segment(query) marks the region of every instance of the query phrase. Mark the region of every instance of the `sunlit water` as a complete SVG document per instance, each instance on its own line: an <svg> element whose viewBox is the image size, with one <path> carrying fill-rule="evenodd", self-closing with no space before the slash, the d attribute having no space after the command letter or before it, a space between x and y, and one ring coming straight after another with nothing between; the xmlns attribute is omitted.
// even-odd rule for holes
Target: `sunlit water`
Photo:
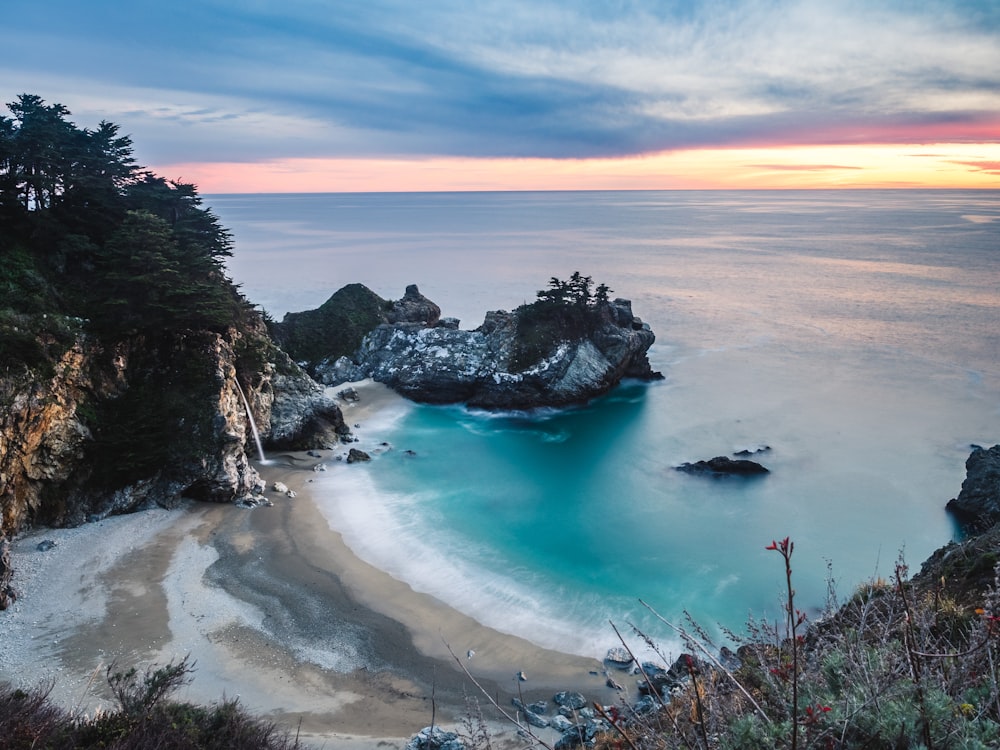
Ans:
<svg viewBox="0 0 1000 750"><path fill-rule="evenodd" d="M598 655L615 640L607 622L635 623L660 640L670 636L638 601L642 599L673 620L685 609L708 626L740 627L749 613L776 617L783 579L779 556L763 548L774 538L793 537L797 600L804 609L822 605L830 565L842 596L873 575L888 576L901 550L913 568L955 533L943 505L959 491L970 444L1000 442L1000 193L981 191L847 191L839 192L690 192L210 196L207 201L236 238L233 279L273 316L318 306L338 287L358 280L386 298L398 298L410 282L471 329L489 309L509 309L532 298L549 278L579 270L626 297L658 336L649 358L667 379L654 385L629 383L585 408L528 415L491 415L455 407L402 406L357 430L364 440L394 446L369 466L327 473L318 488L326 514L356 552L381 568L492 626L570 652ZM675 472L677 464L760 445L772 446L757 458L773 473L752 481L712 480Z"/></svg>

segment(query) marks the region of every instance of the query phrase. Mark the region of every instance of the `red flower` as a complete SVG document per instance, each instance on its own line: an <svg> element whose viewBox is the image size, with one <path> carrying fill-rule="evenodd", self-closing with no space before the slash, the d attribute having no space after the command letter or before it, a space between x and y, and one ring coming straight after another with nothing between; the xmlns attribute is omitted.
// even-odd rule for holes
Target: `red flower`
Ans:
<svg viewBox="0 0 1000 750"><path fill-rule="evenodd" d="M765 547L766 550L772 550L781 552L784 556L790 556L793 545L790 541L790 537L786 537L779 542L773 540L771 544Z"/></svg>

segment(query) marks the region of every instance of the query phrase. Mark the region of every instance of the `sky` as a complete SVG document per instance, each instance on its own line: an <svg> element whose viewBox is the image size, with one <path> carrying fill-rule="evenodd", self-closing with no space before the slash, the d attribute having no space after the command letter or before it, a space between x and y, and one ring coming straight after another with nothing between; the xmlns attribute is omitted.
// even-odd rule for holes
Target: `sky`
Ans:
<svg viewBox="0 0 1000 750"><path fill-rule="evenodd" d="M1000 0L973 0L289 0L4 0L0 24L0 94L7 103L23 92L66 105L81 128L109 119L134 139L136 159L160 175L195 183L203 193L340 191L909 187L1000 188Z"/></svg>

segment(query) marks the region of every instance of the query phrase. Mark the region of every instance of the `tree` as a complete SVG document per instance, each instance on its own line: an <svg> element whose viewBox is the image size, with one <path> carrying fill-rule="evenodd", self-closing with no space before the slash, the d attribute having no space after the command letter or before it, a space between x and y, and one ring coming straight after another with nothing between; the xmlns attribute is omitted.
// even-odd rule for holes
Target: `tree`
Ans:
<svg viewBox="0 0 1000 750"><path fill-rule="evenodd" d="M72 156L76 149L76 128L65 119L70 110L60 104L46 105L38 95L22 94L17 100L6 105L14 116L12 121L6 118L1 131L5 137L6 145L2 153L3 161L0 165L5 191L12 191L12 196L26 211L50 208L62 194L71 171Z"/></svg>
<svg viewBox="0 0 1000 750"><path fill-rule="evenodd" d="M204 256L198 256L182 248L168 223L148 210L130 211L99 253L100 298L95 300L99 310L99 324L104 328L122 332L174 330L190 328L224 329L235 321L240 312L241 300L215 263Z"/></svg>
<svg viewBox="0 0 1000 750"><path fill-rule="evenodd" d="M66 177L64 194L57 205L61 219L77 231L99 241L105 238L108 228L122 219L127 208L124 197L127 189L138 179L138 168L133 157L131 137L119 135L119 126L103 120L96 130L79 130L73 151L71 168Z"/></svg>
<svg viewBox="0 0 1000 750"><path fill-rule="evenodd" d="M579 271L574 271L570 278L567 286L570 296L575 303L581 306L587 306L591 301L591 289L593 282L591 276L582 276Z"/></svg>
<svg viewBox="0 0 1000 750"><path fill-rule="evenodd" d="M609 303L609 296L613 291L606 284L602 283L597 286L594 296L595 304L602 305Z"/></svg>
<svg viewBox="0 0 1000 750"><path fill-rule="evenodd" d="M569 286L567 282L561 280L556 277L551 277L548 283L549 288L545 290L541 290L537 292L537 297L539 301L557 304L562 304L566 301L569 294Z"/></svg>
<svg viewBox="0 0 1000 750"><path fill-rule="evenodd" d="M31 268L59 289L58 299L50 294L50 304L66 313L94 319L101 326L119 331L202 326L218 330L243 319L251 308L225 274L225 259L232 255L232 237L203 205L195 185L161 178L135 164L131 138L120 134L119 126L103 120L95 129L80 129L68 120L69 110L61 104L48 104L37 95L23 94L8 105L12 117L0 117L0 223L0 252L26 251L25 268Z"/></svg>

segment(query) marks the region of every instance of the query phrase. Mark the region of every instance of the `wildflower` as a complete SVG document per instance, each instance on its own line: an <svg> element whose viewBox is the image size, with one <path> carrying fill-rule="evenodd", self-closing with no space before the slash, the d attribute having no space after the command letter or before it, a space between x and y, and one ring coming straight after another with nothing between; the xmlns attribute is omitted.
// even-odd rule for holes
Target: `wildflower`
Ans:
<svg viewBox="0 0 1000 750"><path fill-rule="evenodd" d="M813 706L807 706L805 709L805 714L802 718L802 723L808 727L814 727L820 723L824 714L832 710L830 706L826 706L818 703Z"/></svg>

